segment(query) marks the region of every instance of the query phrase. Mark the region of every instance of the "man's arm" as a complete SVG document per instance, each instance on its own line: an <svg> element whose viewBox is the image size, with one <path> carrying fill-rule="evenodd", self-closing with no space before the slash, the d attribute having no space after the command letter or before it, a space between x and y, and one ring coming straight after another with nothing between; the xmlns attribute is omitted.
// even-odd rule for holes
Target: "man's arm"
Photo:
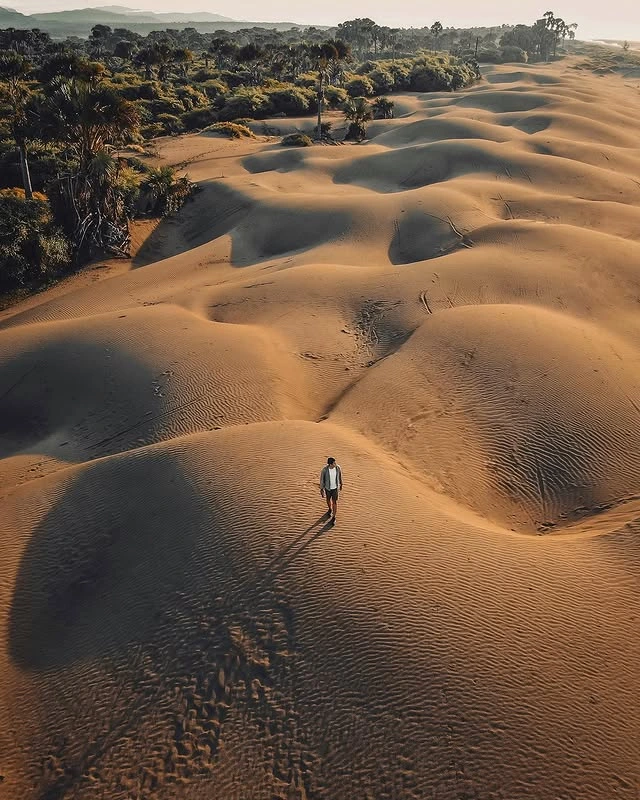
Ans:
<svg viewBox="0 0 640 800"><path fill-rule="evenodd" d="M342 474L342 470L340 467L339 472L339 487L341 491L343 488Z"/></svg>
<svg viewBox="0 0 640 800"><path fill-rule="evenodd" d="M324 498L324 491L325 493L324 484L324 476L326 467L323 467L320 474L320 493Z"/></svg>

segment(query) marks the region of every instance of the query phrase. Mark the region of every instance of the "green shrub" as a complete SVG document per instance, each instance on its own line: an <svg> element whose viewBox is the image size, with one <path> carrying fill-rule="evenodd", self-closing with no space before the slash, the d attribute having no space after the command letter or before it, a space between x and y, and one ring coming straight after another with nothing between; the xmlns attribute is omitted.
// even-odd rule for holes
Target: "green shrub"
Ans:
<svg viewBox="0 0 640 800"><path fill-rule="evenodd" d="M480 76L478 63L473 58L466 62L461 62L453 65L451 71L451 87L454 91L465 87L472 84Z"/></svg>
<svg viewBox="0 0 640 800"><path fill-rule="evenodd" d="M360 64L356 70L356 74L361 75L367 75L378 68L378 61L369 60Z"/></svg>
<svg viewBox="0 0 640 800"><path fill-rule="evenodd" d="M218 74L218 79L222 81L231 89L237 88L250 82L251 78L251 74L245 71L239 72L234 72L226 70L221 70Z"/></svg>
<svg viewBox="0 0 640 800"><path fill-rule="evenodd" d="M145 175L149 173L152 169L151 167L140 159L134 156L126 156L124 159L129 167L136 172L141 175Z"/></svg>
<svg viewBox="0 0 640 800"><path fill-rule="evenodd" d="M205 129L209 133L226 136L230 138L238 138L249 137L254 138L254 134L248 127L232 122L217 122Z"/></svg>
<svg viewBox="0 0 640 800"><path fill-rule="evenodd" d="M452 87L451 84L451 76L439 64L424 63L416 65L412 70L410 86L412 91L423 92L450 91Z"/></svg>
<svg viewBox="0 0 640 800"><path fill-rule="evenodd" d="M366 76L358 76L350 80L345 84L345 88L349 96L353 98L358 97L366 97L374 94L374 86L371 80Z"/></svg>
<svg viewBox="0 0 640 800"><path fill-rule="evenodd" d="M528 60L528 55L526 51L516 46L507 45L502 48L501 53L502 62L526 63Z"/></svg>
<svg viewBox="0 0 640 800"><path fill-rule="evenodd" d="M314 94L309 90L291 85L286 87L267 90L267 95L269 102L269 113L276 114L284 114L288 116L299 116L305 114L309 111L311 102L314 98Z"/></svg>
<svg viewBox="0 0 640 800"><path fill-rule="evenodd" d="M217 97L226 95L229 91L228 85L224 82L218 79L209 79L201 84L201 87L204 91L209 99L212 100Z"/></svg>
<svg viewBox="0 0 640 800"><path fill-rule="evenodd" d="M375 69L367 75L368 79L373 83L373 93L376 95L380 95L385 94L393 90L394 84L394 77L387 69Z"/></svg>
<svg viewBox="0 0 640 800"><path fill-rule="evenodd" d="M379 119L388 119L393 118L394 112L394 102L385 97L381 96L374 101L372 105L372 109L374 114L374 118Z"/></svg>
<svg viewBox="0 0 640 800"><path fill-rule="evenodd" d="M70 251L68 243L59 229L52 224L51 214L47 199L39 193L34 193L33 200L26 200L23 189L5 189L0 191L0 291L11 291L23 286L40 282L61 273L70 266Z"/></svg>
<svg viewBox="0 0 640 800"><path fill-rule="evenodd" d="M268 96L258 89L246 87L238 90L233 94L225 98L224 104L220 110L220 119L224 121L231 121L243 117L248 117L253 119L265 116L269 103Z"/></svg>
<svg viewBox="0 0 640 800"><path fill-rule="evenodd" d="M394 91L405 91L409 89L411 84L411 75L412 65L410 61L404 59L404 61L393 64L389 67L389 72L392 76L394 81Z"/></svg>
<svg viewBox="0 0 640 800"><path fill-rule="evenodd" d="M419 92L450 91L462 88L473 83L478 78L477 64L471 55L468 61L446 55L430 55L421 57L414 62L410 75L410 90Z"/></svg>
<svg viewBox="0 0 640 800"><path fill-rule="evenodd" d="M145 82L139 86L139 99L153 100L162 95L162 84L155 82Z"/></svg>
<svg viewBox="0 0 640 800"><path fill-rule="evenodd" d="M307 147L312 145L313 143L310 137L302 133L292 133L283 137L281 144L284 146Z"/></svg>
<svg viewBox="0 0 640 800"><path fill-rule="evenodd" d="M143 85L137 83L123 86L118 88L119 94L125 99L132 101L143 99L154 99L147 96L147 92L143 87Z"/></svg>
<svg viewBox="0 0 640 800"><path fill-rule="evenodd" d="M218 121L218 115L212 108L199 108L185 113L181 115L181 120L186 130L190 131L204 128Z"/></svg>
<svg viewBox="0 0 640 800"><path fill-rule="evenodd" d="M345 89L341 87L329 86L325 90L325 100L329 108L334 110L340 108L348 98L348 95Z"/></svg>
<svg viewBox="0 0 640 800"><path fill-rule="evenodd" d="M218 74L218 70L206 69L202 68L195 71L192 76L192 80L196 83L200 84L204 83L209 80L217 78Z"/></svg>
<svg viewBox="0 0 640 800"><path fill-rule="evenodd" d="M160 123L155 122L141 127L140 132L144 139L152 139L161 136L165 134L164 126Z"/></svg>
<svg viewBox="0 0 640 800"><path fill-rule="evenodd" d="M478 50L477 58L479 62L497 64L502 63L502 56L500 51L495 48Z"/></svg>
<svg viewBox="0 0 640 800"><path fill-rule="evenodd" d="M304 88L313 89L317 87L318 82L318 78L317 74L313 73L305 73L298 76L295 81L296 85L300 86Z"/></svg>
<svg viewBox="0 0 640 800"><path fill-rule="evenodd" d="M185 128L181 118L172 114L159 114L157 118L157 123L162 125L165 133L169 135L175 135L183 132Z"/></svg>
<svg viewBox="0 0 640 800"><path fill-rule="evenodd" d="M176 94L183 106L183 110L188 111L196 108L203 107L209 104L209 100L208 95L198 89L191 86L186 86L177 88Z"/></svg>
<svg viewBox="0 0 640 800"><path fill-rule="evenodd" d="M57 147L36 141L32 141L29 147L29 165L32 184L33 188L38 191L43 191L48 184L63 168L64 164ZM22 175L19 161L13 141L6 140L0 143L0 189L20 185L22 181Z"/></svg>
<svg viewBox="0 0 640 800"><path fill-rule="evenodd" d="M153 115L156 117L161 114L180 114L186 110L176 97L166 96L152 101L150 106Z"/></svg>
<svg viewBox="0 0 640 800"><path fill-rule="evenodd" d="M167 166L151 170L147 177L141 185L138 201L138 212L163 216L177 211L194 192L196 187L186 176L178 178L173 167Z"/></svg>

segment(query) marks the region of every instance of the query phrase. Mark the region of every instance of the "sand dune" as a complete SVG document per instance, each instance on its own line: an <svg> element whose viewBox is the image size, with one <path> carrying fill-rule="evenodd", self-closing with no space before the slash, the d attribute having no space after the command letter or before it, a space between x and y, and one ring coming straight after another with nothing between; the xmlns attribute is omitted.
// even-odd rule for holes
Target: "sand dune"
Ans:
<svg viewBox="0 0 640 800"><path fill-rule="evenodd" d="M621 78L577 72L569 60L543 66L487 67L486 80L464 93L398 97L397 119L376 121L366 144L286 150L270 139L234 142L196 135L161 141L159 159L186 168L203 189L176 218L138 229L132 262L88 271L0 314L1 599L0 800L250 800L532 800L638 800L639 767L640 366L640 98ZM346 481L336 528L327 527L317 487L318 471L329 454L340 460Z"/></svg>

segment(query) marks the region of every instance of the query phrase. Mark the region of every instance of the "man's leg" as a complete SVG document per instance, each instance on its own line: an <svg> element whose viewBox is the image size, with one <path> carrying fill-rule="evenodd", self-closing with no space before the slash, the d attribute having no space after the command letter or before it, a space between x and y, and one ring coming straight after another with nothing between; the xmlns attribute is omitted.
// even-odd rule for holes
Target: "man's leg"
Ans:
<svg viewBox="0 0 640 800"><path fill-rule="evenodd" d="M335 520L336 515L337 511L337 492L332 498L332 508L331 510L333 519Z"/></svg>
<svg viewBox="0 0 640 800"><path fill-rule="evenodd" d="M330 516L332 512L332 503L331 498L329 490L325 491L325 497L328 509L328 512Z"/></svg>

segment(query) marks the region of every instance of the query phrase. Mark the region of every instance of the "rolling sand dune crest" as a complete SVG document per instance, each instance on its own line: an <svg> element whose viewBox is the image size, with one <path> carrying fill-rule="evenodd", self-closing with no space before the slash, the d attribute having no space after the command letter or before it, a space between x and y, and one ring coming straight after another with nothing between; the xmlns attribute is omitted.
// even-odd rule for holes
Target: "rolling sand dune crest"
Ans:
<svg viewBox="0 0 640 800"><path fill-rule="evenodd" d="M104 265L0 313L0 631L0 754L0 800L406 800L526 800L544 798L637 800L640 660L638 579L640 567L640 204L640 97L617 76L595 77L564 61L548 65L486 67L486 80L462 93L397 97L397 119L374 121L364 145L286 150L267 137L237 142L200 134L161 140L157 160L187 170L203 189L175 218L147 223L135 235L143 242L129 265ZM328 526L316 478L328 454L340 461L346 477L336 528ZM310 127L314 120L265 120L266 129Z"/></svg>

